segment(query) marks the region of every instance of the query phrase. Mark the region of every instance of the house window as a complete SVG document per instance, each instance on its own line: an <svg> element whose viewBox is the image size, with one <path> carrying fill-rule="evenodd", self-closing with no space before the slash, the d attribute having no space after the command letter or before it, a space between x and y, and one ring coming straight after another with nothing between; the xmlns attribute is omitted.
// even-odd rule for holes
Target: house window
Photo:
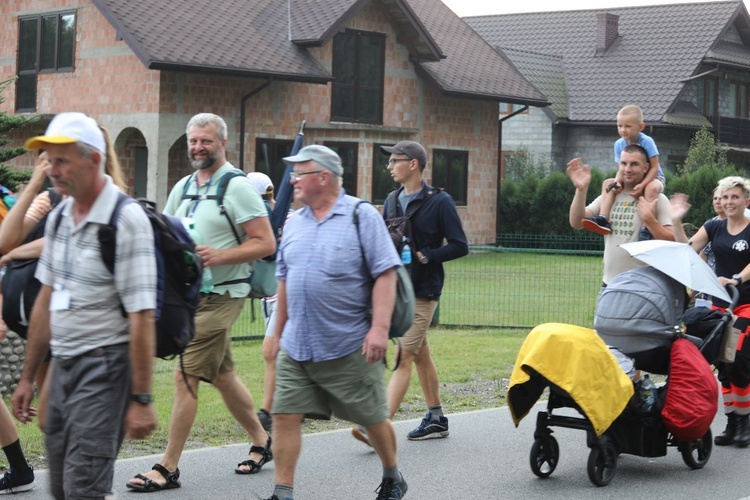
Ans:
<svg viewBox="0 0 750 500"><path fill-rule="evenodd" d="M382 146L392 146L392 144L373 144L372 195L372 199L374 204L383 204L385 201L389 192L398 186L393 180L389 171L386 166L390 158L390 154L383 153L380 148Z"/></svg>
<svg viewBox="0 0 750 500"><path fill-rule="evenodd" d="M703 82L702 89L699 89L698 96L698 109L702 111L705 116L711 117L717 115L718 91L717 79L706 78Z"/></svg>
<svg viewBox="0 0 750 500"><path fill-rule="evenodd" d="M325 142L324 145L328 147L337 153L341 157L344 174L343 175L343 187L346 193L353 196L357 196L358 156L358 143Z"/></svg>
<svg viewBox="0 0 750 500"><path fill-rule="evenodd" d="M502 102L499 105L499 114L502 116L507 115L520 110L523 109L526 105L518 104L514 104ZM529 114L528 106L523 112L518 114Z"/></svg>
<svg viewBox="0 0 750 500"><path fill-rule="evenodd" d="M746 118L750 117L748 106L748 97L750 94L747 89L750 85L743 83L730 82L729 107L729 117Z"/></svg>
<svg viewBox="0 0 750 500"><path fill-rule="evenodd" d="M433 150L432 181L433 186L445 189L452 196L457 205L467 206L468 161L468 151L438 150Z"/></svg>
<svg viewBox="0 0 750 500"><path fill-rule="evenodd" d="M293 141L285 140L256 139L256 153L255 170L264 173L270 177L275 187L277 193L282 181L288 181L282 178L286 168L282 158L290 155L293 145Z"/></svg>
<svg viewBox="0 0 750 500"><path fill-rule="evenodd" d="M350 30L336 34L333 41L333 51L332 72L334 79L332 83L331 114L331 121L373 123L382 124L385 50L385 38L384 34Z"/></svg>
<svg viewBox="0 0 750 500"><path fill-rule="evenodd" d="M32 112L36 110L36 94L37 74L44 72L70 72L74 70L75 48L75 13L67 12L19 18L18 66L18 76L16 98L16 111L21 112Z"/></svg>

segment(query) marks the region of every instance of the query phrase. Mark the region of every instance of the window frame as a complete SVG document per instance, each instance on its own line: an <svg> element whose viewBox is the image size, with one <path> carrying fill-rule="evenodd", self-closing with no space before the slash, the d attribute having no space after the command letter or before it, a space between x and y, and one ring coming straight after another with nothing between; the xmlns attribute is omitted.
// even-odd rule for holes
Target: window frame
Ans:
<svg viewBox="0 0 750 500"><path fill-rule="evenodd" d="M255 171L264 173L269 176L275 187L275 192L278 193L279 188L286 179L284 179L284 174L286 170L286 165L282 160L282 158L290 155L294 144L294 139L284 139L256 138L255 151ZM267 165L265 159L262 154L262 145L266 143L269 147L269 161L273 164ZM261 160L266 168L261 168Z"/></svg>
<svg viewBox="0 0 750 500"><path fill-rule="evenodd" d="M351 29L347 29L343 32L337 33L333 38L332 61L332 70L333 79L331 83L331 94L330 117L331 121L351 123L359 123L382 124L383 120L385 69L385 43L386 37L383 33ZM380 41L380 77L377 86L359 84L362 73L360 66L362 55L361 43L364 37L372 37ZM337 68L339 56L337 54L336 45L341 36L355 37L354 61L353 65L355 73L354 83L347 83L337 82ZM376 112L376 116L363 116L359 109L359 98L364 90L369 92L377 91L379 101ZM353 90L353 109L352 116L336 115L336 103L342 98L340 90L349 89ZM352 57L351 53L347 57Z"/></svg>
<svg viewBox="0 0 750 500"><path fill-rule="evenodd" d="M435 187L442 188L451 195L454 201L457 206L468 206L468 200L469 164L469 150L432 149L432 182ZM465 165L462 175L463 177L463 189L458 193L453 187L455 185L451 168L454 161L463 161ZM446 155L446 179L445 186L438 185L436 179L437 175L438 155Z"/></svg>
<svg viewBox="0 0 750 500"><path fill-rule="evenodd" d="M342 158L342 166L344 170L343 182L342 186L347 194L353 196L357 196L359 168L358 169L359 149L359 143L355 142L337 141L324 141L323 145L335 151ZM353 154L353 158L349 159L341 155L340 148L351 148Z"/></svg>
<svg viewBox="0 0 750 500"><path fill-rule="evenodd" d="M76 39L78 15L76 10L64 10L66 11L51 12L19 16L18 21L17 55L16 62L16 75L18 79L16 83L16 112L35 112L37 95L36 88L37 75L42 74L75 72ZM25 48L22 44L23 24L30 21L36 21L36 31L33 60L34 64L34 69L20 69L21 63L24 56ZM45 48L50 49L44 36L44 26L45 20L54 18L56 30L53 43L54 64L50 67L42 68L42 59L45 53ZM63 18L67 16L73 16L71 48L69 53L71 65L61 66L62 55ZM28 107L18 106L27 99L30 103L33 96L34 107ZM29 85L32 76L34 79L33 86ZM25 85L20 85L23 80Z"/></svg>
<svg viewBox="0 0 750 500"><path fill-rule="evenodd" d="M398 188L400 185L393 180L386 166L391 155L381 151L381 146L391 147L393 143L373 143L372 168L371 198L373 203L377 205L383 205L389 193L394 189ZM376 192L376 171L381 170L386 174L379 174L391 180L390 188L386 191L384 196L381 198L379 193Z"/></svg>

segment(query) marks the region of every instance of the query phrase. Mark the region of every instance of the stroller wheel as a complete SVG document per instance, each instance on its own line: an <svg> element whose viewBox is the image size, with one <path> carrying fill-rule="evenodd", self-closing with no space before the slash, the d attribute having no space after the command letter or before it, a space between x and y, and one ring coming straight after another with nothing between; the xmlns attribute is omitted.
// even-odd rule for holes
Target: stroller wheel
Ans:
<svg viewBox="0 0 750 500"><path fill-rule="evenodd" d="M591 482L597 486L606 486L613 478L616 470L617 458L617 453L614 444L608 436L603 436L599 439L599 443L591 448L587 468L588 475Z"/></svg>
<svg viewBox="0 0 750 500"><path fill-rule="evenodd" d="M533 473L540 478L545 478L552 474L557 465L559 457L559 447L555 437L548 435L542 438L537 438L532 445L530 455L530 465Z"/></svg>
<svg viewBox="0 0 750 500"><path fill-rule="evenodd" d="M680 448L684 462L692 469L700 469L708 462L711 455L713 444L713 439L711 429L708 429L707 433L700 439L693 441L680 443Z"/></svg>

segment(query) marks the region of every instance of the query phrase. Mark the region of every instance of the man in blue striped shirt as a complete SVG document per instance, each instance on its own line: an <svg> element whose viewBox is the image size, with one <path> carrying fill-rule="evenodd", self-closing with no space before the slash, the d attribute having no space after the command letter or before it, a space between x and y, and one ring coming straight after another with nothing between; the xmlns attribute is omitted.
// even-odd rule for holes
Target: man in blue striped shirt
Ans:
<svg viewBox="0 0 750 500"><path fill-rule="evenodd" d="M294 167L292 174L295 199L306 205L288 219L277 257L278 296L276 326L272 342L267 346L269 356L278 354L273 413L275 434L276 484L272 500L292 500L295 467L301 446L300 424L303 417L328 419L332 414L365 427L383 466L383 475L378 498L398 500L406 493L407 485L397 467L396 440L386 400L383 359L387 352L390 321L395 299L396 269L400 261L380 215L371 204L360 204L358 211L359 224L355 226L353 214L359 200L345 194L341 186L343 171L340 157L326 146L312 145L304 148L295 156L283 159Z"/></svg>

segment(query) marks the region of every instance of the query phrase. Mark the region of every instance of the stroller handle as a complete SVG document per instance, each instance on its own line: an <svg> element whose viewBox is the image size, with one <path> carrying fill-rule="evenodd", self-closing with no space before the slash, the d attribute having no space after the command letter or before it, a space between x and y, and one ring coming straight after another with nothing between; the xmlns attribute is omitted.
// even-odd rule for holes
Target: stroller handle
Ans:
<svg viewBox="0 0 750 500"><path fill-rule="evenodd" d="M737 287L731 284L727 284L726 288L729 293L731 300L730 304L727 309L731 313L737 305L740 297L739 291L738 291Z"/></svg>

